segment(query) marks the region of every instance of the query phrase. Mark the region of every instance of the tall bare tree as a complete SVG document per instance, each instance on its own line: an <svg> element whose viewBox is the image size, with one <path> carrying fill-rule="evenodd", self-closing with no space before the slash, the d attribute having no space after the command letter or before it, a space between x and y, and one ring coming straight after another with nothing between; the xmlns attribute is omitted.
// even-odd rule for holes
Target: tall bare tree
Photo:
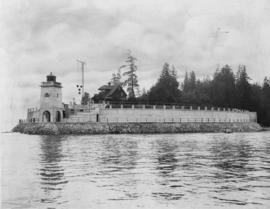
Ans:
<svg viewBox="0 0 270 209"><path fill-rule="evenodd" d="M137 68L137 67L136 63L135 63L137 59L133 56L132 55L130 50L129 49L128 54L126 61L125 60L126 64L120 67L126 69L126 70L123 74L123 76L127 76L127 78L123 83L124 86L127 86L128 96L129 99L134 99L135 97L135 90L138 90L139 85L138 82L138 78L136 74Z"/></svg>

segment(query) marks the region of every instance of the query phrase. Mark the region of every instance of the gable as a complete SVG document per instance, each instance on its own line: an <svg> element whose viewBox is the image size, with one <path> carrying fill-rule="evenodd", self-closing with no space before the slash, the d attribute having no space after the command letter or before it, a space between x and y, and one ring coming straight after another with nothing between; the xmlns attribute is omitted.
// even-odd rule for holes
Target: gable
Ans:
<svg viewBox="0 0 270 209"><path fill-rule="evenodd" d="M123 89L119 84L118 86L117 86L109 92L109 93L106 97L107 99L112 98L121 99L125 99L127 95Z"/></svg>

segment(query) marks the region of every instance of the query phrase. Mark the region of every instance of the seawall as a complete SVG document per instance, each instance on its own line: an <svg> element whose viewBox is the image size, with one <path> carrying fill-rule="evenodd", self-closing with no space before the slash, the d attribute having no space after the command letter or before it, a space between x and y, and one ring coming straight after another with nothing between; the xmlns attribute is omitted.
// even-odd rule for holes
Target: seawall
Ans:
<svg viewBox="0 0 270 209"><path fill-rule="evenodd" d="M180 109L179 110L180 106L151 106L151 108L136 108L133 105L134 109L130 108L118 108L100 109L96 111L92 111L86 112L80 111L72 115L68 118L63 119L63 122L71 123L86 122L116 123L165 123L175 122L184 123L200 122L205 123L216 123L214 122L227 123L232 122L232 123L242 122L240 123L249 122L256 122L257 117L255 112L244 111L234 110L231 109L230 111L218 108L220 110L208 109L209 110L201 109ZM156 109L161 108L163 109ZM170 108L172 109L165 109Z"/></svg>
<svg viewBox="0 0 270 209"><path fill-rule="evenodd" d="M143 123L21 123L14 127L12 131L17 132L28 134L45 135L64 135L73 134L77 135L90 134L145 134L168 133L197 133L220 132L248 132L261 131L262 127L256 122L240 123L179 123L156 123L147 122Z"/></svg>

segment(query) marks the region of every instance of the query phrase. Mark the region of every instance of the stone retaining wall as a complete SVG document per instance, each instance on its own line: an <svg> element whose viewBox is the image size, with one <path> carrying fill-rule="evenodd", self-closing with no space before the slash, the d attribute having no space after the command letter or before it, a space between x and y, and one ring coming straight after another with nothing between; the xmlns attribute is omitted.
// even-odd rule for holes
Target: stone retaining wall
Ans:
<svg viewBox="0 0 270 209"><path fill-rule="evenodd" d="M235 111L213 110L202 110L198 109L194 110L172 109L142 109L120 108L114 108L112 109L99 109L98 111L84 112L78 112L74 115L71 115L70 118L64 119L63 122L69 122L73 123L84 122L92 122L115 123L143 123L147 122L154 123L174 122L178 123L189 122L191 123L196 122L213 122L217 123L238 122L256 122L256 112L240 111Z"/></svg>
<svg viewBox="0 0 270 209"><path fill-rule="evenodd" d="M141 123L142 122L162 123L167 122L218 122L222 123L231 122L256 122L256 117L250 117L252 113L247 111L243 112L224 111L202 110L192 110L170 109L122 109L104 109L100 111L99 122L132 122L136 123L137 122Z"/></svg>
<svg viewBox="0 0 270 209"><path fill-rule="evenodd" d="M12 131L29 134L49 135L84 134L145 134L168 133L185 133L208 132L225 132L229 131L236 132L241 132L258 131L262 130L261 126L253 121L249 123L21 123L14 127Z"/></svg>

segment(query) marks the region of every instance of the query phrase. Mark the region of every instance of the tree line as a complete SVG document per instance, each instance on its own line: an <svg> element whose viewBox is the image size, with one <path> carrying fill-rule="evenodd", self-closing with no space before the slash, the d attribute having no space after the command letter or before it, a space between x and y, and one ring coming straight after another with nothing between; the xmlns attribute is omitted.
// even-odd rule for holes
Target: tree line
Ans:
<svg viewBox="0 0 270 209"><path fill-rule="evenodd" d="M153 104L164 103L162 104L173 103L183 105L212 106L241 109L258 112L258 122L265 126L270 126L270 78L265 77L262 85L257 83L253 84L250 83L250 78L247 73L246 67L243 65L239 65L236 75L229 65L224 65L221 69L217 69L214 73L212 79L208 78L204 79L197 79L194 71L186 72L185 77L182 83L179 83L177 79L177 74L175 68L167 63L165 63L157 82L151 87L149 91L143 93L137 100L144 103Z"/></svg>
<svg viewBox="0 0 270 209"><path fill-rule="evenodd" d="M139 92L138 78L136 74L137 70L136 59L129 51L124 65L120 66L117 73L113 73L111 82L115 83L119 83L124 87L126 87L128 94L128 99L124 102L134 103L153 104L151 105L164 104L173 104L189 106L191 105L202 106L213 106L227 108L235 108L258 112L257 113L259 123L265 126L270 126L270 78L265 77L262 85L256 83L254 84L250 83L251 78L247 75L246 65L239 65L238 69L236 73L233 72L232 68L228 65L223 66L222 68L215 71L212 78L198 79L194 71L186 72L183 82L179 83L177 73L175 67L167 63L164 64L159 77L155 84L147 91L143 90L144 92L135 94L135 90ZM126 70L124 73L119 72L122 68ZM124 81L120 80L125 77Z"/></svg>

